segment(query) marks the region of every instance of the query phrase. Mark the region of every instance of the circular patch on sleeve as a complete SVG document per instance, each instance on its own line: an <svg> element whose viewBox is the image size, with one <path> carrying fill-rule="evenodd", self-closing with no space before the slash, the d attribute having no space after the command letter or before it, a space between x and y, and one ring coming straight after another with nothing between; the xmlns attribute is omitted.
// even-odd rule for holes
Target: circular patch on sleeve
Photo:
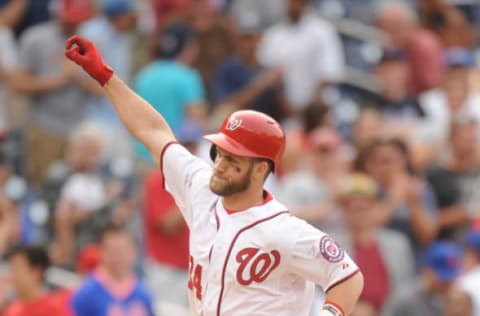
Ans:
<svg viewBox="0 0 480 316"><path fill-rule="evenodd" d="M328 261L333 263L340 262L344 257L344 251L342 247L330 236L326 235L321 238L320 243L320 252L324 258Z"/></svg>

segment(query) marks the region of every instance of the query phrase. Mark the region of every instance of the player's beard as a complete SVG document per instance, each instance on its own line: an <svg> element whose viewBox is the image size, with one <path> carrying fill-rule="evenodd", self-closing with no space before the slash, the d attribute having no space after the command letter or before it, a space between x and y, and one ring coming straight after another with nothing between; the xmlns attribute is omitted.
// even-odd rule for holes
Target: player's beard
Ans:
<svg viewBox="0 0 480 316"><path fill-rule="evenodd" d="M220 196L224 197L239 193L246 191L249 187L251 182L251 177L253 170L253 162L251 162L247 171L238 181L232 182L227 179L220 177L214 173L211 178L209 186L212 192ZM214 177L220 178L223 182L218 182L213 181Z"/></svg>

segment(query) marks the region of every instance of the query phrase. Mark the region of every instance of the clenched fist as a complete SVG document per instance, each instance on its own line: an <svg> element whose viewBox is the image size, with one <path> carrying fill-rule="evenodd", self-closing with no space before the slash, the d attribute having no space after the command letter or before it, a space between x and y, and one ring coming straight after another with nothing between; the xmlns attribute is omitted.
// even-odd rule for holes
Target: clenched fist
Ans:
<svg viewBox="0 0 480 316"><path fill-rule="evenodd" d="M103 60L95 45L90 41L78 35L74 35L67 40L65 50L65 55L80 66L93 78L103 86L105 85L112 76L114 72Z"/></svg>

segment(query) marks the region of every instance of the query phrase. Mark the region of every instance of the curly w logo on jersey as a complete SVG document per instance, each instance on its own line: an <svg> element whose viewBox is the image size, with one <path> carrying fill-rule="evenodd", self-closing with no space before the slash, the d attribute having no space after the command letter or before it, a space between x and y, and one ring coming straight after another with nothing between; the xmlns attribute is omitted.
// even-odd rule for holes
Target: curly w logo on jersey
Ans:
<svg viewBox="0 0 480 316"><path fill-rule="evenodd" d="M236 259L240 264L237 273L237 281L241 284L245 286L249 285L253 282L262 283L275 268L277 268L280 263L280 254L278 251L274 250L269 253L259 253L259 248L246 248L238 252Z"/></svg>

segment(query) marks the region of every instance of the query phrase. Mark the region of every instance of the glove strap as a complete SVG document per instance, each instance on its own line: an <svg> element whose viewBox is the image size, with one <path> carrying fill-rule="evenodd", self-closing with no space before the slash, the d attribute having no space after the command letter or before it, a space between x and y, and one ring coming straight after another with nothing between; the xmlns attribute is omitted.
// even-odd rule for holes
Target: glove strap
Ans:
<svg viewBox="0 0 480 316"><path fill-rule="evenodd" d="M343 316L345 315L342 308L337 304L333 302L329 301L327 301L324 305L320 314L320 316Z"/></svg>
<svg viewBox="0 0 480 316"><path fill-rule="evenodd" d="M97 73L94 77L100 84L102 86L104 86L110 79L113 76L114 72L113 70L110 66L106 65L105 64L101 71Z"/></svg>

